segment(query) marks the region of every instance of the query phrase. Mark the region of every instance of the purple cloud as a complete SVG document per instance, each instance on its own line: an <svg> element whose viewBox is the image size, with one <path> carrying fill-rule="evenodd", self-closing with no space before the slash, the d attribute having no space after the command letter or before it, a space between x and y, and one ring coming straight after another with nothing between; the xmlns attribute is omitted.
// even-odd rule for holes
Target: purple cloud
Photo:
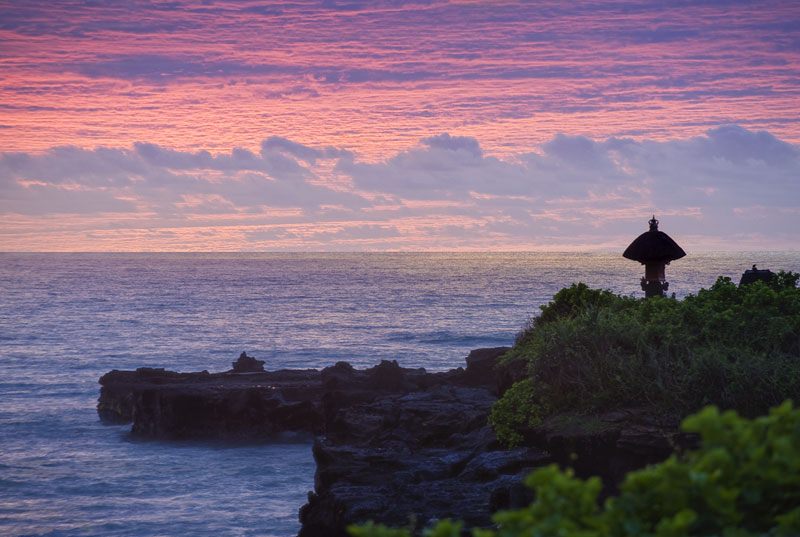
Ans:
<svg viewBox="0 0 800 537"><path fill-rule="evenodd" d="M246 236L248 241L307 241L319 246L395 244L422 232L449 245L447 237L458 238L462 246L489 240L512 243L600 238L621 234L653 212L668 217L672 232L715 240L761 237L774 243L795 244L794 230L800 227L800 149L768 133L733 125L714 128L702 136L666 141L613 138L598 141L587 137L557 135L533 151L502 159L486 153L475 138L445 134L423 138L418 145L377 162L368 162L339 148L313 147L280 137L265 138L258 154L241 148L217 155L206 151L178 151L142 142L129 149L103 148L89 150L61 146L40 154L8 153L0 154L0 214L41 215L123 212L145 222L153 213L179 227L212 215L251 222L258 228Z"/></svg>

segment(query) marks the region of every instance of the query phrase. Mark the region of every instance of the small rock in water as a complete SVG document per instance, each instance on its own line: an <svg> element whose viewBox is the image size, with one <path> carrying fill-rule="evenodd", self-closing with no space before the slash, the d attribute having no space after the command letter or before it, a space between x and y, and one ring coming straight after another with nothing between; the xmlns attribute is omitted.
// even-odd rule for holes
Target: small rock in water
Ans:
<svg viewBox="0 0 800 537"><path fill-rule="evenodd" d="M259 360L246 354L246 352L242 352L238 359L234 362L232 362L232 372L236 373L265 372L264 365L265 361Z"/></svg>

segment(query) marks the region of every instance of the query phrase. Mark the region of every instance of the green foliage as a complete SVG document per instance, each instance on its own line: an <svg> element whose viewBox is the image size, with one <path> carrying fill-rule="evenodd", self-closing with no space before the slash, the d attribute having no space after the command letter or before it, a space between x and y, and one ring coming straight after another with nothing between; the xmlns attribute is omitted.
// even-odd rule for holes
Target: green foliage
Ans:
<svg viewBox="0 0 800 537"><path fill-rule="evenodd" d="M571 318L584 311L612 306L622 302L635 300L630 298L622 298L606 290L591 289L585 283L578 283L558 291L551 302L541 308L541 313L537 320L538 325L566 318Z"/></svg>
<svg viewBox="0 0 800 537"><path fill-rule="evenodd" d="M460 537L462 534L463 524L460 522L456 522L446 519L437 523L434 527L423 532L424 537Z"/></svg>
<svg viewBox="0 0 800 537"><path fill-rule="evenodd" d="M684 431L699 433L702 439L700 449L671 457L662 463L629 473L620 487L620 494L601 505L598 501L601 485L597 478L576 479L570 470L560 470L554 465L537 470L527 478L526 484L535 489L537 499L527 508L496 513L494 517L495 529L473 529L473 537L662 537L707 536L743 537L800 535L800 411L793 409L790 402L786 402L766 415L750 421L731 411L722 413L715 407L709 407L683 421ZM409 529L390 534L386 528L368 525L351 529L351 535L358 537L411 537ZM457 537L461 526L445 520L424 533L430 537Z"/></svg>
<svg viewBox="0 0 800 537"><path fill-rule="evenodd" d="M774 277L770 283L770 286L777 290L785 288L793 288L798 286L798 282L800 282L800 273L796 273L789 271L780 270Z"/></svg>
<svg viewBox="0 0 800 537"><path fill-rule="evenodd" d="M681 457L674 456L663 463L629 474L622 485L619 497L609 500L605 509L612 535L623 535L631 528L644 535L760 535L767 532L796 534L800 529L795 513L800 502L800 411L793 409L789 401L770 411L769 415L752 420L743 419L732 411L722 413L714 407L709 407L683 421L683 430L701 434L702 448Z"/></svg>
<svg viewBox="0 0 800 537"><path fill-rule="evenodd" d="M507 354L506 359L511 360L520 356L518 349L530 341L536 327L545 324L574 317L582 312L601 308L612 307L622 301L635 300L631 298L622 298L606 290L591 289L585 283L574 283L568 288L563 288L555 294L553 300L546 305L540 307L541 311L540 315L533 318L529 321L527 327L517 337L514 348Z"/></svg>
<svg viewBox="0 0 800 537"><path fill-rule="evenodd" d="M538 425L541 421L540 409L536 403L532 379L526 379L514 384L492 408L489 421L493 427L498 438L510 447L515 447L521 443L523 439L519 431L525 428Z"/></svg>
<svg viewBox="0 0 800 537"><path fill-rule="evenodd" d="M370 521L362 525L352 525L347 528L349 534L353 537L410 537L414 529L408 528L397 529L374 523ZM422 532L423 537L461 537L463 530L463 523L459 521L453 521L449 519L445 519L440 521L432 527L426 529Z"/></svg>
<svg viewBox="0 0 800 537"><path fill-rule="evenodd" d="M800 274L781 272L769 283L759 282L739 288L728 278L719 278L714 285L680 301L666 298L639 300L589 288L582 283L560 290L519 338L506 359L528 361L531 379L532 409L544 416L566 412L592 412L627 406L648 406L682 416L707 404L735 409L747 415L756 415L787 398L800 399L800 290L796 286ZM528 410L516 408L519 416L498 422L503 426L518 424L523 427ZM519 434L497 429L502 439L513 440ZM506 397L519 397L514 393L501 399L496 405L504 407Z"/></svg>
<svg viewBox="0 0 800 537"><path fill-rule="evenodd" d="M486 533L487 537L491 536L506 537L528 535L547 535L582 536L597 535L596 531L604 528L599 516L601 512L598 499L602 484L599 478L594 477L585 481L576 479L570 469L561 471L555 464L535 471L527 477L525 483L536 491L536 500L525 509L498 512L493 518L500 529L496 532Z"/></svg>
<svg viewBox="0 0 800 537"><path fill-rule="evenodd" d="M347 528L349 533L352 537L407 537L411 534L410 530L402 529L389 528L383 525L375 524L372 521L360 526L352 525Z"/></svg>

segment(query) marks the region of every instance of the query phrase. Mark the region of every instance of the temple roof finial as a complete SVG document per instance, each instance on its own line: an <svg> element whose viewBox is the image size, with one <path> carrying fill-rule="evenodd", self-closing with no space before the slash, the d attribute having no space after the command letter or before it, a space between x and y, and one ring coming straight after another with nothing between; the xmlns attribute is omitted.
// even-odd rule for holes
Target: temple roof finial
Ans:
<svg viewBox="0 0 800 537"><path fill-rule="evenodd" d="M649 221L650 227L649 231L644 232L631 243L622 255L626 258L644 263L653 262L669 262L684 257L686 254L681 247L676 244L667 234L657 229L659 222L653 214L653 218Z"/></svg>

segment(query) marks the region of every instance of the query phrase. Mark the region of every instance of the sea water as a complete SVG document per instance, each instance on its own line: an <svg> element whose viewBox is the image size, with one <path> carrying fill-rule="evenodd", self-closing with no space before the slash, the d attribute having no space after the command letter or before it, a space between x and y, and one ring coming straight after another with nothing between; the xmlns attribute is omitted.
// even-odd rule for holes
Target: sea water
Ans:
<svg viewBox="0 0 800 537"><path fill-rule="evenodd" d="M386 358L405 366L441 370L462 366L469 349L512 344L518 331L559 288L577 281L625 294L640 295L641 266L614 254L497 253L483 254L254 254L0 254L0 534L64 536L245 535L288 537L298 531L297 513L313 483L314 465L308 443L239 444L139 441L129 436L129 426L101 425L95 410L99 376L110 370L151 366L183 371L225 371L242 350L265 361L267 369L325 367L343 359L358 367L369 367ZM711 285L719 274L737 278L755 262L764 268L800 271L800 253L694 253L666 268L671 290L679 297Z"/></svg>

